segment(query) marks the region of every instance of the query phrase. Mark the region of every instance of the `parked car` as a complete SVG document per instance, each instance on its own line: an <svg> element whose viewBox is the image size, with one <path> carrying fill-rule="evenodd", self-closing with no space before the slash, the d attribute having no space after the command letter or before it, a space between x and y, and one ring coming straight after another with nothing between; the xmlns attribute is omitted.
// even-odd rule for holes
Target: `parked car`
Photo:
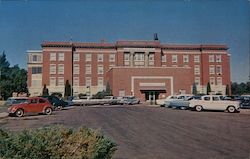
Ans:
<svg viewBox="0 0 250 159"><path fill-rule="evenodd" d="M44 98L38 97L30 97L32 98L28 98L28 100L26 102L17 104L13 104L12 106L8 108L8 111L9 115L16 115L17 117L21 117L27 114L34 113L42 113L47 115L51 115L53 110L52 106L48 100Z"/></svg>
<svg viewBox="0 0 250 159"><path fill-rule="evenodd" d="M124 96L124 102L123 100L124 104L132 105L141 103L140 102L140 100L134 96Z"/></svg>
<svg viewBox="0 0 250 159"><path fill-rule="evenodd" d="M68 103L64 101L63 100L58 98L59 97L53 96L38 96L40 97L48 99L48 100L51 104L52 105L54 110L61 110L65 107L68 106Z"/></svg>
<svg viewBox="0 0 250 159"><path fill-rule="evenodd" d="M194 96L192 96L188 97L190 96L186 96L186 97L178 99L171 101L170 100L170 105L172 108L184 110L189 109L189 106L190 102L188 102L194 98Z"/></svg>
<svg viewBox="0 0 250 159"><path fill-rule="evenodd" d="M23 103L27 101L28 99L28 97L9 97L5 103L5 106L11 106L13 104Z"/></svg>
<svg viewBox="0 0 250 159"><path fill-rule="evenodd" d="M240 105L240 108L243 109L250 109L250 99L245 99L247 100L243 100Z"/></svg>
<svg viewBox="0 0 250 159"><path fill-rule="evenodd" d="M177 96L173 95L171 95L167 97L164 102L164 106L166 107L170 107L170 102L177 99Z"/></svg>
<svg viewBox="0 0 250 159"><path fill-rule="evenodd" d="M201 100L194 100L196 99L190 100L189 108L193 109L199 112L203 110L221 110L225 111L225 110L231 113L238 112L240 107L240 103L239 101L235 101L221 100L220 96L216 95L206 95L201 97Z"/></svg>
<svg viewBox="0 0 250 159"><path fill-rule="evenodd" d="M180 102L179 104L179 101L186 101L192 97L193 97L193 95L187 94L181 94L179 95L170 97L165 103L165 106L168 107L173 107L178 108L176 107L181 108L186 108L185 105L186 107L188 103L186 102ZM184 105L183 107L181 106Z"/></svg>
<svg viewBox="0 0 250 159"><path fill-rule="evenodd" d="M113 96L105 96L102 100L102 102L100 103L105 104L114 105L118 104L119 99L118 101L117 97Z"/></svg>

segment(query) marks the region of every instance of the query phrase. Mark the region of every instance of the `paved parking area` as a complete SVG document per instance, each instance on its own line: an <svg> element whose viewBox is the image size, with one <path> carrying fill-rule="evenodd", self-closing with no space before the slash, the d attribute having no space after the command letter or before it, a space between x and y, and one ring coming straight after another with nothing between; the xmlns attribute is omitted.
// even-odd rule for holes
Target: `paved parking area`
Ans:
<svg viewBox="0 0 250 159"><path fill-rule="evenodd" d="M221 112L199 112L176 110L158 107L136 106L96 106L94 107L77 107L67 110L54 112L52 116L39 115L41 116L29 116L22 118L12 118L10 117L0 120L0 128L4 128L13 131L18 131L27 128L35 128L52 125L63 125L67 127L77 128L83 126L100 129L105 134L114 140L118 145L118 149L114 157L120 159L136 159L140 158L147 159L158 158L156 159L165 158L175 159L182 158L202 158L213 159L230 158L234 159L239 158L246 159L250 159L250 113L236 113L232 114Z"/></svg>

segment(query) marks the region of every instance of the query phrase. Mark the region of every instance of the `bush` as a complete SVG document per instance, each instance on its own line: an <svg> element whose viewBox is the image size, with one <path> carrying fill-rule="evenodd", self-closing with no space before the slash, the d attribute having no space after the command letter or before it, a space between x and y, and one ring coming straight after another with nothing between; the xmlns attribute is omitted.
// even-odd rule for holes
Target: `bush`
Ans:
<svg viewBox="0 0 250 159"><path fill-rule="evenodd" d="M19 133L10 133L0 129L0 158L6 159L15 158L15 159L30 158L44 159L51 158L56 159L65 158L65 159L69 158L98 159L110 159L116 150L116 144L109 139L105 137L98 131L86 128L81 128L77 130L70 129L57 126L53 127L42 128L34 130L24 130Z"/></svg>

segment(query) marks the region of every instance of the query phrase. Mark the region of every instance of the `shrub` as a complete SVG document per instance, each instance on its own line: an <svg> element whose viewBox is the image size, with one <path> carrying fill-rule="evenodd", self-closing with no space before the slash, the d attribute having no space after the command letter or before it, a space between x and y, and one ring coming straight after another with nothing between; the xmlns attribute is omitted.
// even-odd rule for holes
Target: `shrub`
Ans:
<svg viewBox="0 0 250 159"><path fill-rule="evenodd" d="M0 129L0 158L6 159L15 158L15 159L30 158L44 159L51 158L55 159L66 158L64 159L71 158L78 159L76 158L91 159L110 159L116 150L116 144L112 141L102 135L99 131L90 129L83 127L77 130L57 126L55 127L49 127L32 130L24 130L19 133L10 133Z"/></svg>

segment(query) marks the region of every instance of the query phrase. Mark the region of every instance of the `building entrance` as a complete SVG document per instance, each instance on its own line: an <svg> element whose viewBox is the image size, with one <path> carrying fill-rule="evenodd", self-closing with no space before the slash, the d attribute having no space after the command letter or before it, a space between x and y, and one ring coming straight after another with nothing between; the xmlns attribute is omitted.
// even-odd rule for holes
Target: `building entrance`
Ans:
<svg viewBox="0 0 250 159"><path fill-rule="evenodd" d="M146 90L148 91L143 91L141 92L145 94L145 98L146 102L148 102L152 105L156 104L156 100L159 98L159 94L163 91L151 90Z"/></svg>

